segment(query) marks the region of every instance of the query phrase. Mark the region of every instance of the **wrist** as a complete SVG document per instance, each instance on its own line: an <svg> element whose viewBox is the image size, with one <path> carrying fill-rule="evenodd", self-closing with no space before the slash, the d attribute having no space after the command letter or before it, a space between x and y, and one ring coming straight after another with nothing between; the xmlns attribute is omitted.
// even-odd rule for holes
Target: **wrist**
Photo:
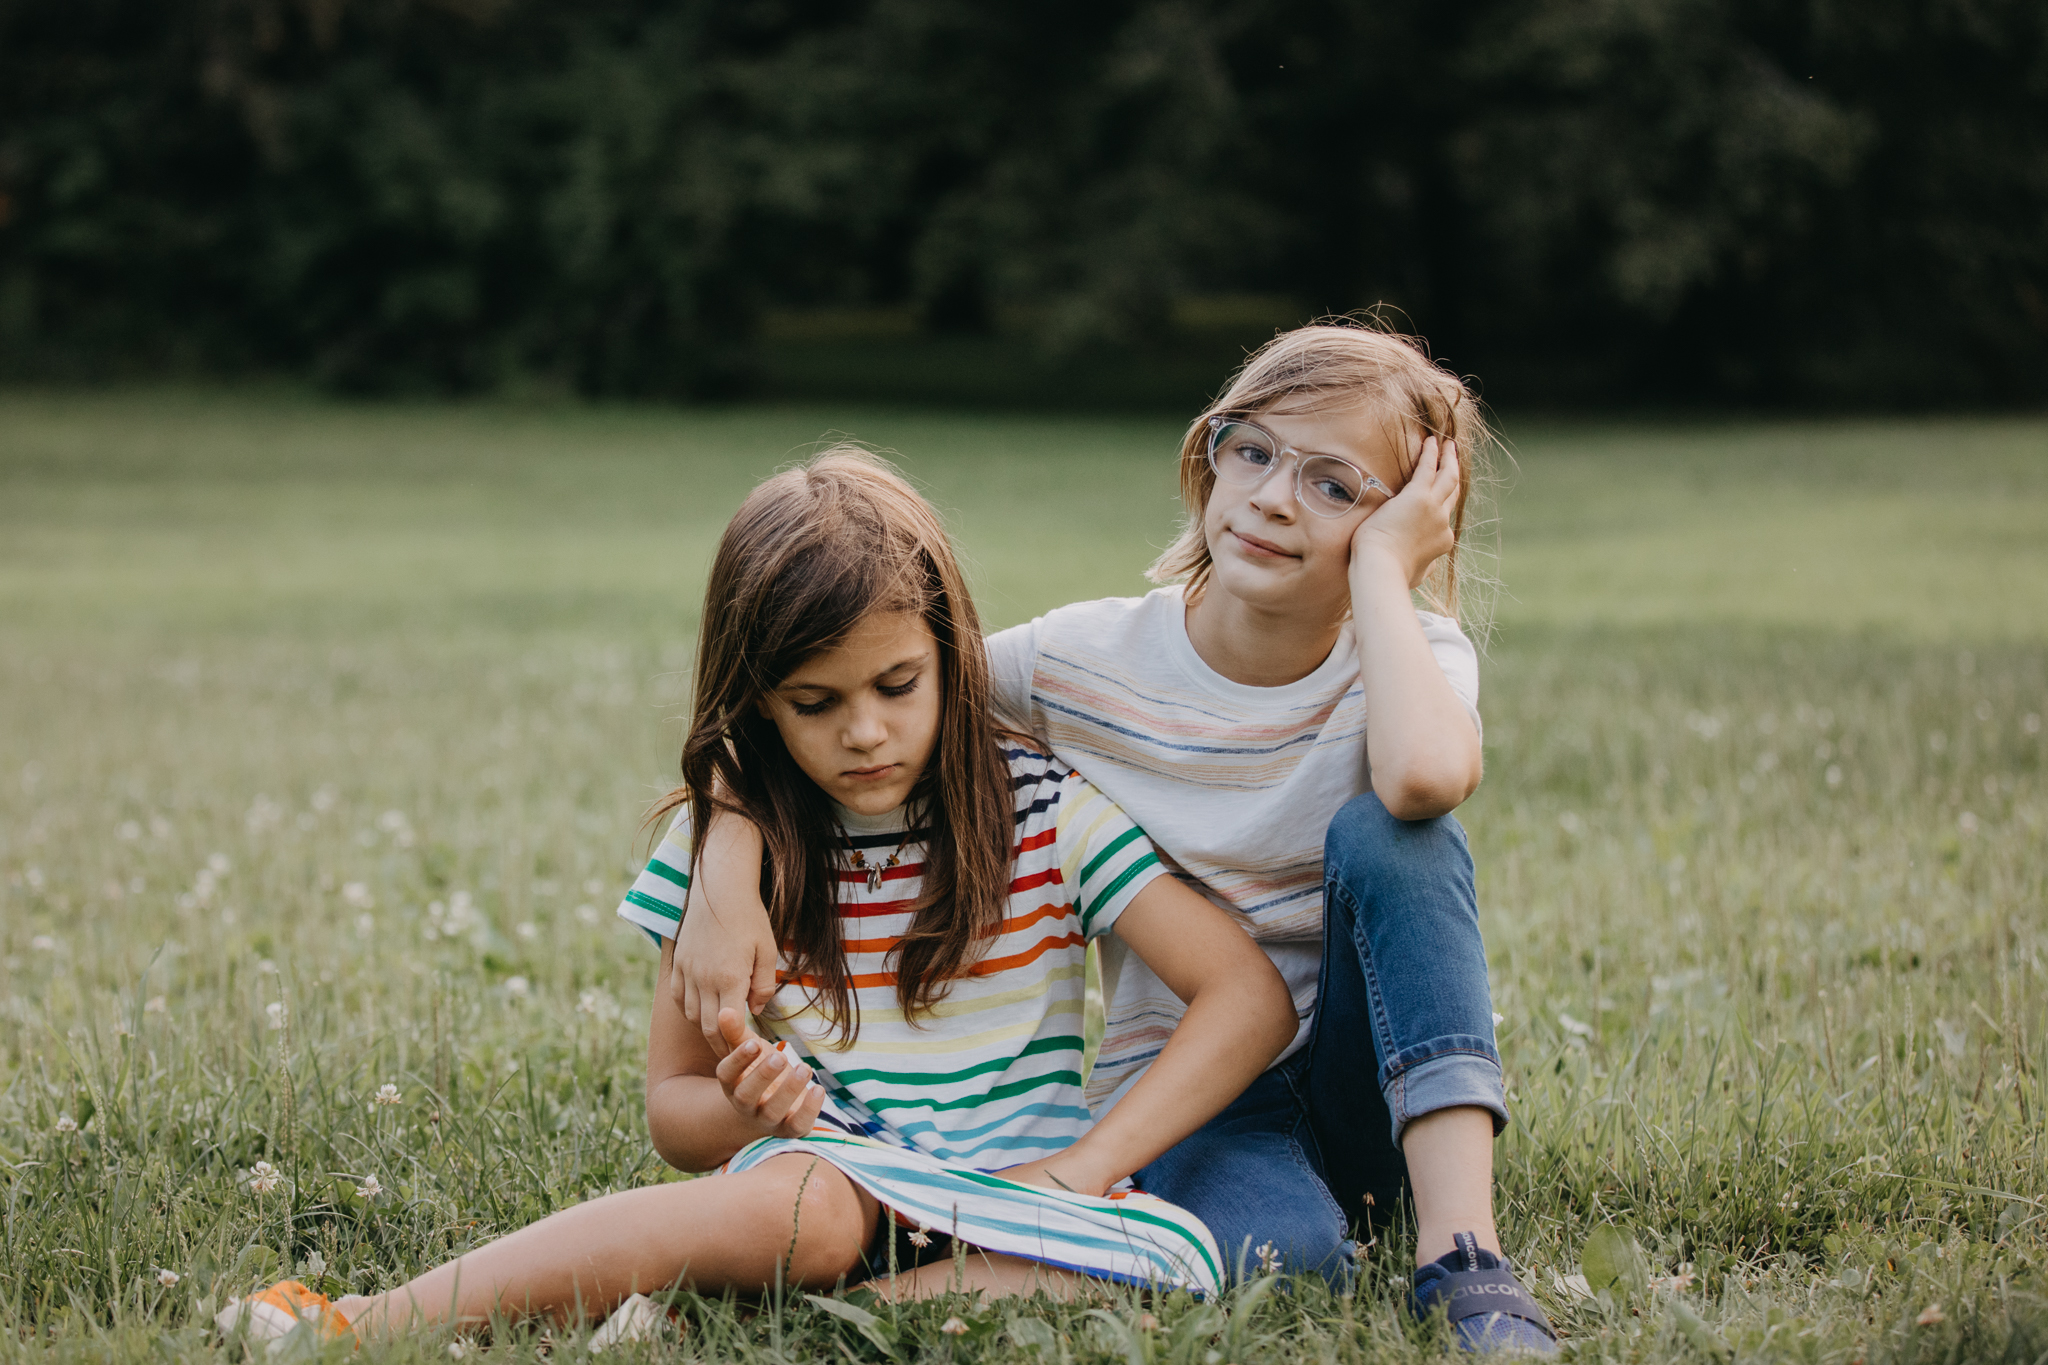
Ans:
<svg viewBox="0 0 2048 1365"><path fill-rule="evenodd" d="M1080 1153L1069 1147L1067 1151L1045 1161L1042 1167L1057 1184L1071 1192L1100 1197L1104 1195L1120 1176L1092 1160L1088 1153Z"/></svg>
<svg viewBox="0 0 2048 1365"><path fill-rule="evenodd" d="M1348 574L1353 600L1370 595L1375 589L1384 590L1391 588L1405 596L1411 579L1409 568L1396 547L1377 537L1363 537L1353 548Z"/></svg>

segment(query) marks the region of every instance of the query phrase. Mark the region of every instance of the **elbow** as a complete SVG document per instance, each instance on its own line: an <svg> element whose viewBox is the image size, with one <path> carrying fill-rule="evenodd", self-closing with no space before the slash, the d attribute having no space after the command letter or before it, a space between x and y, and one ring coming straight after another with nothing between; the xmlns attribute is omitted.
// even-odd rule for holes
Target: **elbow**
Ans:
<svg viewBox="0 0 2048 1365"><path fill-rule="evenodd" d="M1477 760L1469 764L1416 765L1383 774L1375 769L1372 783L1374 791L1390 815L1405 822L1432 819L1452 812L1477 789L1482 774Z"/></svg>
<svg viewBox="0 0 2048 1365"><path fill-rule="evenodd" d="M660 1093L665 1083L649 1085L646 1095L646 1117L650 1144L658 1156L670 1167L688 1173L696 1173L716 1167L724 1158L707 1158L700 1135L692 1132L691 1127L675 1110L676 1106Z"/></svg>

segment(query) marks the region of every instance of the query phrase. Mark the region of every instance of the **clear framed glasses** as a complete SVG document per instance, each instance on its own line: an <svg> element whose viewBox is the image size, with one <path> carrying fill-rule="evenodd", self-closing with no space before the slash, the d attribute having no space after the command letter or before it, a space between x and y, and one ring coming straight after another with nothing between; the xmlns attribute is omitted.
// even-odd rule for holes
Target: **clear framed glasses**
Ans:
<svg viewBox="0 0 2048 1365"><path fill-rule="evenodd" d="M1293 491L1298 502L1310 512L1328 518L1348 513L1370 497L1381 503L1394 495L1380 480L1345 459L1328 455L1307 455L1286 445L1260 425L1244 419L1214 416L1207 420L1210 431L1207 453L1209 465L1220 480L1240 486L1262 483L1287 457L1295 460Z"/></svg>

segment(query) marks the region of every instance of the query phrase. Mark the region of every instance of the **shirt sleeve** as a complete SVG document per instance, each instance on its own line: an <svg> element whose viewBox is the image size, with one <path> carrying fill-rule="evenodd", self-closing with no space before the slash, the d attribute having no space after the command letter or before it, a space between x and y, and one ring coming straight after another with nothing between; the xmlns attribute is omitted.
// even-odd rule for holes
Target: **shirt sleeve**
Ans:
<svg viewBox="0 0 2048 1365"><path fill-rule="evenodd" d="M1038 619L991 634L985 640L992 686L994 708L1002 722L1039 736L1044 730L1032 701L1032 685L1038 651Z"/></svg>
<svg viewBox="0 0 2048 1365"><path fill-rule="evenodd" d="M1483 724L1478 707L1479 671L1476 649L1454 619L1427 612L1417 612L1425 637L1439 666L1454 692L1464 705L1483 738Z"/></svg>
<svg viewBox="0 0 2048 1365"><path fill-rule="evenodd" d="M688 808L680 809L659 847L618 906L616 915L660 939L675 939L690 883L690 841Z"/></svg>
<svg viewBox="0 0 2048 1365"><path fill-rule="evenodd" d="M1071 890L1082 921L1084 935L1091 940L1109 931L1133 898L1153 879L1167 873L1151 841L1118 805L1076 772L1063 779L1056 823L1063 883Z"/></svg>

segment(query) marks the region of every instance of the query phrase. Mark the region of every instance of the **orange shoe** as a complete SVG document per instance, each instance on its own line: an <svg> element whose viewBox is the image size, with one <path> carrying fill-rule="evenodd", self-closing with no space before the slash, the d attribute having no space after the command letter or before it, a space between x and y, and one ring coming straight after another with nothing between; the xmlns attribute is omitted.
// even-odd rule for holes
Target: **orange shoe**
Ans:
<svg viewBox="0 0 2048 1365"><path fill-rule="evenodd" d="M327 1297L294 1280L287 1280L231 1304L214 1317L222 1333L242 1332L247 1341L279 1342L294 1331L304 1329L321 1343L353 1336L352 1326Z"/></svg>

